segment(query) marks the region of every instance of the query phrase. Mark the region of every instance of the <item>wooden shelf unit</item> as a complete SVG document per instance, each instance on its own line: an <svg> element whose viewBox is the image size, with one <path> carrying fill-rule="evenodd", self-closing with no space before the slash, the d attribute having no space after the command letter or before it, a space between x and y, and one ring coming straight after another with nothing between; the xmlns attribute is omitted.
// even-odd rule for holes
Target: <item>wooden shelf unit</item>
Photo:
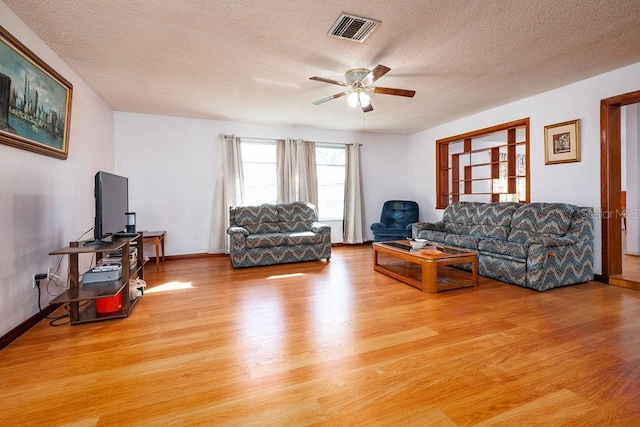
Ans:
<svg viewBox="0 0 640 427"><path fill-rule="evenodd" d="M498 202L506 195L510 195L525 203L529 202L529 118L519 120L443 139L436 141L436 183L437 189L436 208L443 209L451 203L466 199ZM506 189L494 188L496 181L506 181ZM505 142L487 142L494 137ZM519 180L523 180L524 192L519 186ZM481 186L475 187L474 183L480 184L489 181ZM516 164L522 160L521 168Z"/></svg>
<svg viewBox="0 0 640 427"><path fill-rule="evenodd" d="M69 255L69 289L53 299L50 304L69 304L70 323L74 324L119 318L128 317L140 296L131 300L129 285L131 279L144 278L144 269L143 238L141 233L134 237L116 238L111 242L96 246L84 245L84 242L70 242L70 246L50 252L50 255ZM79 254L95 254L98 260L106 254L122 250L122 274L120 279L112 281L96 282L87 284L81 283L79 268ZM95 300L114 296L122 292L122 308L118 311L107 313L97 313L95 307ZM134 244L137 249L137 262L135 268L130 268L129 257L130 248Z"/></svg>

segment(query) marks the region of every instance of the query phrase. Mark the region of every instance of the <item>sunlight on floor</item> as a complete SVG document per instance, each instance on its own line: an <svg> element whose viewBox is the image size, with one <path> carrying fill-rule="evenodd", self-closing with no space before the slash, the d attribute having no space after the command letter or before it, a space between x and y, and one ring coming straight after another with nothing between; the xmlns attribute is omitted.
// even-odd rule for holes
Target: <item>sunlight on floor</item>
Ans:
<svg viewBox="0 0 640 427"><path fill-rule="evenodd" d="M194 287L191 282L181 282L176 281L172 282L168 282L154 287L149 289L145 289L144 294L150 294L164 292L180 290L195 288Z"/></svg>
<svg viewBox="0 0 640 427"><path fill-rule="evenodd" d="M267 280L271 280L278 279L296 277L303 276L306 274L302 273L293 273L289 274L277 275L267 277Z"/></svg>

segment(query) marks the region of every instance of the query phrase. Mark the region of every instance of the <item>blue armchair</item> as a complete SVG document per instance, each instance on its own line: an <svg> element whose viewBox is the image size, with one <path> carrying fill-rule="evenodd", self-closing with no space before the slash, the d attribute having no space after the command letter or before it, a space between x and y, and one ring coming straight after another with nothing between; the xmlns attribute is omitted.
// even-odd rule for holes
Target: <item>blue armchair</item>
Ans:
<svg viewBox="0 0 640 427"><path fill-rule="evenodd" d="M419 208L417 203L413 201L391 200L384 203L381 215L380 222L373 223L371 226L374 236L374 241L380 241L401 240L411 236L412 228L412 224L419 221Z"/></svg>

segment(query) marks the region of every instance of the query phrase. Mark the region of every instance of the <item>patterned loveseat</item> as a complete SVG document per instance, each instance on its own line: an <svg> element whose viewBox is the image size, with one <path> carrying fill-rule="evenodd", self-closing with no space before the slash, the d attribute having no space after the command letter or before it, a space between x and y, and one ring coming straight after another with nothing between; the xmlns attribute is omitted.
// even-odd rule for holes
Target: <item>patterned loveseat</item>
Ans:
<svg viewBox="0 0 640 427"><path fill-rule="evenodd" d="M540 291L593 280L593 209L561 203L532 203L521 205L517 203L494 203L458 202L450 205L445 209L442 221L435 223L415 223L412 228L413 237L478 251L478 268L481 275Z"/></svg>
<svg viewBox="0 0 640 427"><path fill-rule="evenodd" d="M230 247L230 256L233 267L244 267L285 263L323 259L329 260L331 256L331 227L317 222L317 212L315 206L309 203L297 202L275 204L264 204L257 206L238 206L230 208L230 225L227 231L231 238Z"/></svg>

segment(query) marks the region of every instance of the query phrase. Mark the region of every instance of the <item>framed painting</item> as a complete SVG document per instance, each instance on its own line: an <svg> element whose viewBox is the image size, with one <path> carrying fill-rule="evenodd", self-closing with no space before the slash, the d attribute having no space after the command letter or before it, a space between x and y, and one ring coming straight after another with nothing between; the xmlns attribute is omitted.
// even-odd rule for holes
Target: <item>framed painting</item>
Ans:
<svg viewBox="0 0 640 427"><path fill-rule="evenodd" d="M552 125L545 126L545 164L551 164L573 162L580 162L580 119Z"/></svg>
<svg viewBox="0 0 640 427"><path fill-rule="evenodd" d="M0 143L65 160L68 154L72 94L73 86L0 25Z"/></svg>

